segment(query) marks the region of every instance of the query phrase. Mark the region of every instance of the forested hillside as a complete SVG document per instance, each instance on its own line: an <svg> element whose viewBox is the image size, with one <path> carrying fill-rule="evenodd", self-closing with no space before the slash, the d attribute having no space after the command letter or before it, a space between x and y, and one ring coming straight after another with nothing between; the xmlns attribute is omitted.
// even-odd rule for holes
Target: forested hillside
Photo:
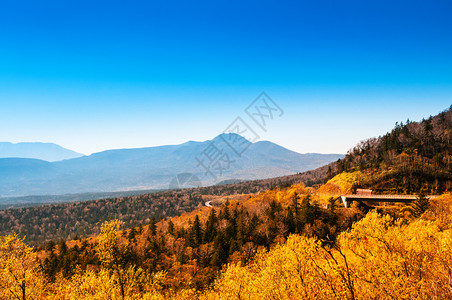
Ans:
<svg viewBox="0 0 452 300"><path fill-rule="evenodd" d="M418 219L398 219L372 211L366 217L354 224L352 229L342 233L333 247L325 246L321 240L298 235L291 235L285 244L277 246L269 252L261 252L253 262L247 265L239 264L230 264L212 289L201 295L200 299L448 299L452 298L452 277L451 273L452 255L452 219L452 196L446 195L431 202L429 210Z"/></svg>
<svg viewBox="0 0 452 300"><path fill-rule="evenodd" d="M439 194L443 192L452 190L452 107L436 116L418 122L406 121L406 123L397 123L392 131L379 138L372 138L362 142L352 149L343 159L338 161L336 173L360 171L360 186L372 188L377 192L384 193L390 192L401 193L415 193L422 189L431 194Z"/></svg>
<svg viewBox="0 0 452 300"><path fill-rule="evenodd" d="M312 171L288 176L230 184L188 189L158 192L140 195L71 203L53 204L15 209L0 210L0 235L16 233L21 237L26 237L26 241L35 245L51 240L70 239L98 234L102 223L116 218L123 222L123 228L130 228L142 224L146 224L153 218L158 219L176 216L204 205L207 196L227 196L241 194L250 194L271 189L280 186L289 186L297 182L304 182L310 185L320 184L326 177L328 167L323 167Z"/></svg>
<svg viewBox="0 0 452 300"><path fill-rule="evenodd" d="M329 208L320 207L301 183L290 187L270 190L244 200L228 200L222 206L215 208L204 207L178 217L158 222L151 220L147 226L143 226L120 232L121 242L127 246L121 259L124 264L131 265L154 272L167 271L166 285L174 289L187 288L203 289L209 286L218 275L224 264L241 262L246 263L253 259L258 249L269 249L273 246L286 240L291 233L303 234L321 239L330 244L334 243L336 236L363 215L361 211L340 209L333 205ZM53 281L60 272L69 278L77 269L102 265L97 256L99 239L93 238L69 243L73 245L67 248L63 241L57 245L53 242L47 243L43 263L44 274ZM115 227L119 225L118 221L107 225Z"/></svg>

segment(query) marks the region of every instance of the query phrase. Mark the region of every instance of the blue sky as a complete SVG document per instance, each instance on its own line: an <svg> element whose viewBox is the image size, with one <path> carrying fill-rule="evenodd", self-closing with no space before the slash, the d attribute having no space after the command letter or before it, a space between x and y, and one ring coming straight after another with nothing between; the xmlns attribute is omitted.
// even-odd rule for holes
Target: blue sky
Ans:
<svg viewBox="0 0 452 300"><path fill-rule="evenodd" d="M269 124L268 131L260 133L261 139L270 140L298 152L344 153L362 139L383 134L392 128L396 121L417 120L448 108L452 103L452 3L447 1L246 1L46 1L5 0L0 3L0 141L30 141L53 142L86 154L112 148L140 147L182 143L188 140L207 140L221 133L264 90L285 112L282 117Z"/></svg>

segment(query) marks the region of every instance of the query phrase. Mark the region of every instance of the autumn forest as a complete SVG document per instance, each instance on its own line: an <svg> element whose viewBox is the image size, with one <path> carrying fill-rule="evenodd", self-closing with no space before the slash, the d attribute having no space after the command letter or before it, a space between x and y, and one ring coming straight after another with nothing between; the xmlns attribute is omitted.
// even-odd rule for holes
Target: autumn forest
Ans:
<svg viewBox="0 0 452 300"><path fill-rule="evenodd" d="M392 131L383 136L363 141L337 162L313 171L278 178L202 188L159 192L136 196L4 210L0 211L0 299L311 299L452 299L452 108L419 122L409 121L398 123ZM417 195L411 203L378 203L354 202L346 208L339 196L356 193L358 189L371 189L374 194ZM212 207L204 205L208 200Z"/></svg>

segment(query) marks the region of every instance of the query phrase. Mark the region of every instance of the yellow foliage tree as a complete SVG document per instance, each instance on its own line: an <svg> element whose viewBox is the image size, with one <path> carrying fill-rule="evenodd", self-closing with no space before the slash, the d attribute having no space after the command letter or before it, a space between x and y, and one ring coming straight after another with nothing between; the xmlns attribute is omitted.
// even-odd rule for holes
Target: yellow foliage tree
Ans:
<svg viewBox="0 0 452 300"><path fill-rule="evenodd" d="M46 299L53 300L68 300L77 299L100 300L107 300L126 299L130 300L147 299L165 299L160 292L161 284L165 276L165 272L158 273L152 276L148 276L143 272L137 276L137 271L129 268L124 272L123 277L127 279L127 283L124 287L124 298L116 277L111 274L110 270L102 269L97 272L90 270L83 272L78 271L72 278L68 279L61 277L57 279L53 287L52 295ZM141 286L147 286L143 290Z"/></svg>
<svg viewBox="0 0 452 300"><path fill-rule="evenodd" d="M354 172L343 172L337 175L331 179L325 184L320 187L318 191L318 195L337 196L344 194L351 194L352 192L353 185L359 182L360 178L364 175L360 172L356 171Z"/></svg>
<svg viewBox="0 0 452 300"><path fill-rule="evenodd" d="M39 271L39 266L35 255L32 248L24 243L22 239L18 238L17 235L9 235L0 237L0 299L16 299L20 300L31 299L40 299L43 295L43 282L42 277Z"/></svg>
<svg viewBox="0 0 452 300"><path fill-rule="evenodd" d="M150 274L132 264L128 263L126 259L129 245L127 241L120 241L118 233L121 223L119 220L113 220L102 225L97 247L99 258L106 272L98 274L104 277L109 274L109 280L116 284L121 299L141 299L146 292L152 293L156 291L160 288L160 284L166 275L165 271L154 274Z"/></svg>
<svg viewBox="0 0 452 300"><path fill-rule="evenodd" d="M436 220L419 219L409 224L394 219L388 216L383 216L374 211L367 214L365 218L355 224L352 229L340 235L336 245L332 248L318 240L296 235L289 236L286 245L278 246L267 253L260 253L252 264L245 266L239 264L229 265L216 284L214 289L204 294L202 299L381 299L452 299L452 230L448 227L441 227ZM444 208L440 209L437 202L433 207L442 212L448 210Z"/></svg>

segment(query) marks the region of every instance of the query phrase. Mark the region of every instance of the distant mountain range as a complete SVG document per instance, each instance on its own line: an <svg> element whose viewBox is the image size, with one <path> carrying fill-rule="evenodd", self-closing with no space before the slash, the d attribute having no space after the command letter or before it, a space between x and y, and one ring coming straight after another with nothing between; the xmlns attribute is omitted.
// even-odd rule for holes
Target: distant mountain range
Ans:
<svg viewBox="0 0 452 300"><path fill-rule="evenodd" d="M0 158L9 158L13 157L18 158L25 158L38 159L46 161L53 162L67 159L78 158L84 155L74 151L64 148L56 144L50 143L29 142L19 143L0 142Z"/></svg>
<svg viewBox="0 0 452 300"><path fill-rule="evenodd" d="M191 141L178 145L133 149L110 150L75 158L51 162L37 159L23 158L0 158L0 196L52 195L72 193L95 192L110 192L123 190L162 189L216 184L226 180L247 180L267 178L292 174L317 168L342 158L342 154L299 154L273 143L266 141L252 143L237 134L222 134L211 140L200 142ZM191 182L180 182L181 174L189 175Z"/></svg>

